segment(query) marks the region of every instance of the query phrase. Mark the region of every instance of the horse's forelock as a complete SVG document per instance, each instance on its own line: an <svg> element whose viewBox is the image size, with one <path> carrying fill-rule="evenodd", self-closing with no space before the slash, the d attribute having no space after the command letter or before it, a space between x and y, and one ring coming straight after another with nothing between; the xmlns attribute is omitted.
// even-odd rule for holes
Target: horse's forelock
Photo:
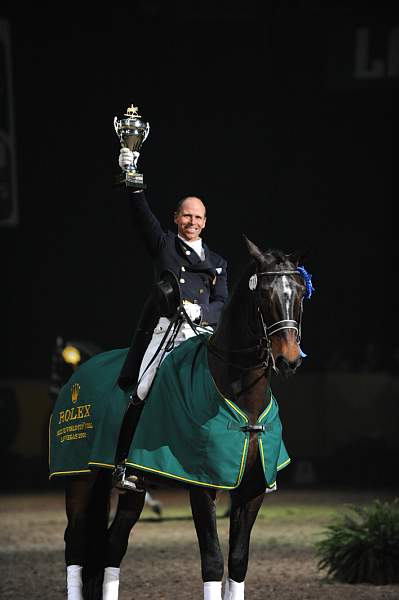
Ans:
<svg viewBox="0 0 399 600"><path fill-rule="evenodd" d="M292 262L289 255L285 253L280 249L272 248L263 253L264 258L266 263L270 266L274 264L278 265L290 263Z"/></svg>

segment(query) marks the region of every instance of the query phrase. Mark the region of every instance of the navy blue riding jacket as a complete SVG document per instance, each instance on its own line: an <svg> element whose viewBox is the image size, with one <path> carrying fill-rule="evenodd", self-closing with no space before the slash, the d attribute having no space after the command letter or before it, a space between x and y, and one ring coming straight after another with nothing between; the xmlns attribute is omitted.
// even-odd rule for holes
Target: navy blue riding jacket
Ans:
<svg viewBox="0 0 399 600"><path fill-rule="evenodd" d="M218 323L223 306L228 296L226 267L227 261L212 251L203 243L205 258L203 262L195 251L174 233L168 230L164 231L158 220L151 211L143 192L133 193L129 191L128 195L134 227L143 242L153 261L156 281L159 281L161 274L166 270L172 271L179 281L181 298L200 305L202 315L201 324L214 326ZM152 336L153 331L161 315L159 305L154 294L150 294L143 309L124 364L119 375L118 384L123 389L127 389L137 383L141 362Z"/></svg>
<svg viewBox="0 0 399 600"><path fill-rule="evenodd" d="M129 193L129 200L133 224L143 242L153 261L155 272L155 276L158 280L162 272L166 270L172 271L179 281L182 298L200 305L202 314L201 324L214 326L218 323L223 306L228 297L227 278L227 264L226 260L208 248L206 244L202 243L205 255L205 261L201 260L197 253L176 234L168 230L164 230L150 208L143 192Z"/></svg>

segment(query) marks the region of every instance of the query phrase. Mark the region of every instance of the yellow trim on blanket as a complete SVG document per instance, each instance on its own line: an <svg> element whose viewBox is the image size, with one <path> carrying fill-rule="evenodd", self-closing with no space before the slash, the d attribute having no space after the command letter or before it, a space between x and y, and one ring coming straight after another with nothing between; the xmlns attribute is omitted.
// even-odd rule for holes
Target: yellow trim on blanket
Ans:
<svg viewBox="0 0 399 600"><path fill-rule="evenodd" d="M216 389L218 393L231 408L241 416L247 424L249 421L249 419L245 412L241 409L232 401L224 396L218 388L215 381L212 376L210 372L209 373L211 378ZM274 397L271 392L271 397L269 402L267 406L263 412L259 417L257 421L258 423L267 416L268 412L271 410L274 401Z"/></svg>
<svg viewBox="0 0 399 600"><path fill-rule="evenodd" d="M50 469L51 449L51 429L52 413L50 416L48 430L48 463Z"/></svg>
<svg viewBox="0 0 399 600"><path fill-rule="evenodd" d="M245 413L238 408L232 401L222 396L226 403L227 403L243 418L244 418L247 423L249 422L249 420Z"/></svg>
<svg viewBox="0 0 399 600"><path fill-rule="evenodd" d="M265 461L263 444L262 440L260 436L258 436L258 441L260 453L262 465L262 467L265 475L266 470L265 469Z"/></svg>
<svg viewBox="0 0 399 600"><path fill-rule="evenodd" d="M185 478L180 476L144 466L139 464L126 461L126 465L135 468L160 475L161 476L168 477L177 480L183 481L192 484L203 486L208 488L212 488L223 489L228 490L237 488L241 482L243 472L245 465L246 460L247 450L248 441L246 436L244 441L244 445L241 462L240 469L237 481L235 485L233 486L220 485L197 481L197 480Z"/></svg>
<svg viewBox="0 0 399 600"><path fill-rule="evenodd" d="M271 393L271 398L266 408L263 412L259 417L257 421L259 423L266 417L268 413L271 409L273 405L274 399L273 395Z"/></svg>
<svg viewBox="0 0 399 600"><path fill-rule="evenodd" d="M277 465L277 471L281 470L283 468L291 462L291 460L289 457L286 461L279 465Z"/></svg>
<svg viewBox="0 0 399 600"><path fill-rule="evenodd" d="M224 486L220 485L201 482L194 480L171 474L134 463L126 462L126 465L133 467L162 476L171 478L173 479L183 481L192 484L200 485L201 486L222 489L233 489L239 486Z"/></svg>
<svg viewBox="0 0 399 600"><path fill-rule="evenodd" d="M217 392L225 402L229 404L233 410L237 412L245 421L248 424L249 420L246 414L233 402L225 397L224 396L219 389L209 369L209 375L212 381Z"/></svg>
<svg viewBox="0 0 399 600"><path fill-rule="evenodd" d="M52 477L56 476L67 475L79 474L86 473L90 473L92 472L91 469L84 469L80 470L66 471L54 472L49 475L49 481Z"/></svg>
<svg viewBox="0 0 399 600"><path fill-rule="evenodd" d="M249 435L245 436L243 453L242 454L242 459L241 464L238 481L238 486L241 482L241 481L246 462L248 441Z"/></svg>
<svg viewBox="0 0 399 600"><path fill-rule="evenodd" d="M259 436L258 440L260 451L262 466L264 473L265 475L266 473L265 464L264 449L262 440ZM291 462L291 461L290 457L288 459L279 465L277 465L276 470L279 471ZM274 486L276 482L276 479L272 484L267 483L267 484L270 488Z"/></svg>
<svg viewBox="0 0 399 600"><path fill-rule="evenodd" d="M115 466L115 464L105 463L89 461L88 464L88 465L99 466L97 467L114 468Z"/></svg>

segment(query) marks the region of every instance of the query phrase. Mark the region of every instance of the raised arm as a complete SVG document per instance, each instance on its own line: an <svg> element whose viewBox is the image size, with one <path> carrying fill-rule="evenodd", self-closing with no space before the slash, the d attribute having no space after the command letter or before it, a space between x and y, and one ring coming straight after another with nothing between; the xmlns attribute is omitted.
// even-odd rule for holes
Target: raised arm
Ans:
<svg viewBox="0 0 399 600"><path fill-rule="evenodd" d="M150 255L154 258L159 255L166 243L166 234L155 215L153 213L146 199L144 192L128 192L130 209L133 226L137 231Z"/></svg>

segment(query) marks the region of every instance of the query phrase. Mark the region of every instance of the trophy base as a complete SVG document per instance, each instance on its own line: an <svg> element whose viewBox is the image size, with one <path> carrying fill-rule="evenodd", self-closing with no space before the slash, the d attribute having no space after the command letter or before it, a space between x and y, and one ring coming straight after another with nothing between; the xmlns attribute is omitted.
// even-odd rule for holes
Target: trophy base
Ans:
<svg viewBox="0 0 399 600"><path fill-rule="evenodd" d="M142 175L137 173L130 173L125 172L118 174L115 178L115 185L128 187L134 191L140 191L146 189L146 184L144 184Z"/></svg>

